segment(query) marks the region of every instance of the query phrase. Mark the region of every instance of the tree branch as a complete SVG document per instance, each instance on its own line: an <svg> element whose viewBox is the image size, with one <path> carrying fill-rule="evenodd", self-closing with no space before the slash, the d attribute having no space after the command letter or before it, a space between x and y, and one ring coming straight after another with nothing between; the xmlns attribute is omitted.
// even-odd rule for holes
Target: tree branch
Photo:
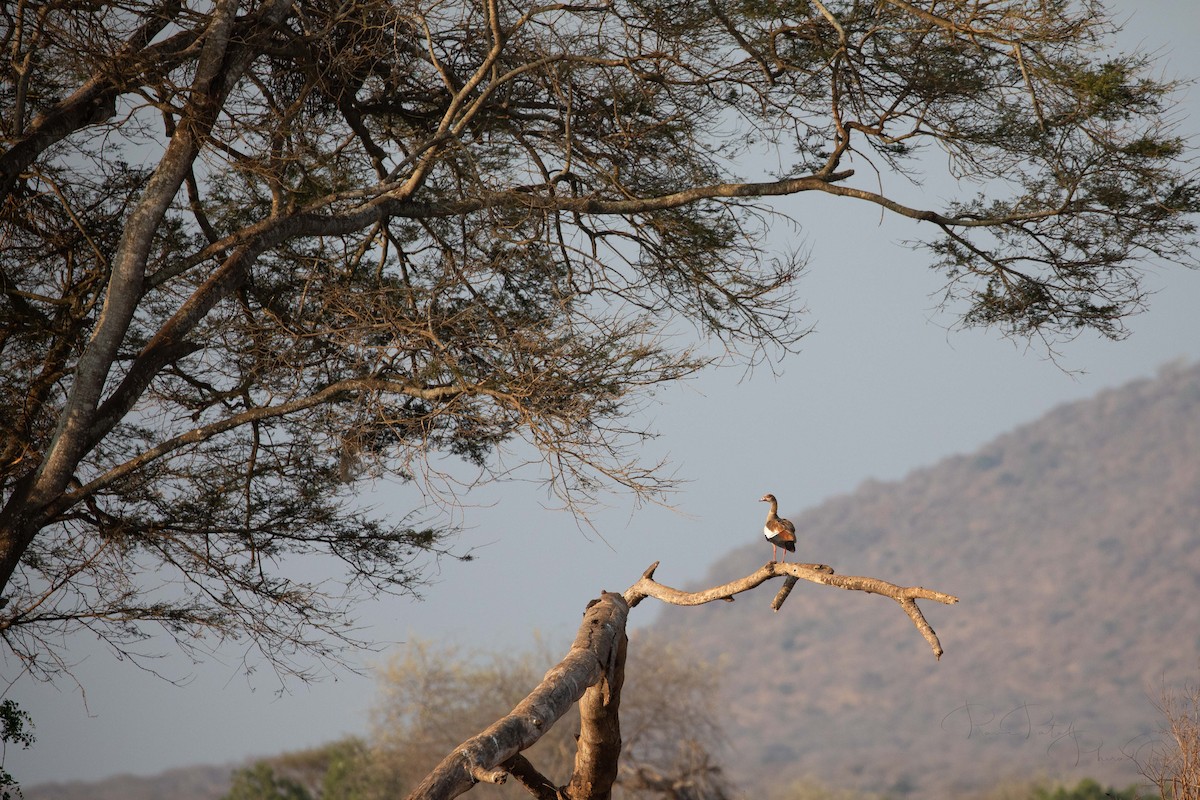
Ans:
<svg viewBox="0 0 1200 800"><path fill-rule="evenodd" d="M63 513L70 507L110 485L115 481L156 460L186 447L206 441L222 433L254 422L282 417L326 403L356 392L390 392L435 402L445 402L471 391L483 391L482 387L441 385L430 386L369 378L344 380L326 386L308 395L272 405L253 407L203 426L191 429L165 440L130 459L97 476L79 488L63 494L47 508L47 516L55 516Z"/></svg>
<svg viewBox="0 0 1200 800"><path fill-rule="evenodd" d="M655 562L645 571L640 579L624 593L624 597L632 608L647 597L653 597L667 603L684 606L702 605L715 600L733 601L733 595L750 590L775 577L785 574L775 570L783 570L789 567L803 567L813 572L832 573L832 568L822 564L783 564L776 562L770 562L760 570L746 577L711 588L694 592L678 590L654 581L653 575L660 562Z"/></svg>
<svg viewBox="0 0 1200 800"><path fill-rule="evenodd" d="M509 209L529 209L550 213L572 213L602 216L620 216L675 209L709 199L744 198L782 196L806 191L823 190L852 176L852 169L825 175L815 175L763 182L720 183L697 186L671 193L626 199L609 199L533 193L534 187L489 193L462 199L432 202L411 200L407 184L392 182L347 192L330 194L291 213L267 218L244 226L234 233L212 243L146 278L148 286L155 287L208 260L244 246L252 248L256 255L293 238L346 235L383 222L392 217L408 219L430 219L460 217L483 211ZM924 211L893 209L913 218L955 224L974 224ZM346 201L357 199L364 201L355 206L331 212L326 210Z"/></svg>
<svg viewBox="0 0 1200 800"><path fill-rule="evenodd" d="M534 767L532 763L520 753L506 760L501 765L507 772L523 786L538 800L560 800L557 786L547 777Z"/></svg>
<svg viewBox="0 0 1200 800"><path fill-rule="evenodd" d="M916 604L916 599L925 599L947 604L958 603L958 597L919 587L902 587L876 578L838 575L826 565L792 564L770 562L755 572L741 579L698 592L686 592L655 582L652 574L658 565L656 561L631 588L625 591L626 602L632 607L649 596L671 604L687 606L698 605L718 600L732 600L734 595L756 587L773 578L785 576L840 588L882 595L896 600L929 644L938 660L944 652L935 633ZM790 587L786 585L772 606L777 610L790 591Z"/></svg>

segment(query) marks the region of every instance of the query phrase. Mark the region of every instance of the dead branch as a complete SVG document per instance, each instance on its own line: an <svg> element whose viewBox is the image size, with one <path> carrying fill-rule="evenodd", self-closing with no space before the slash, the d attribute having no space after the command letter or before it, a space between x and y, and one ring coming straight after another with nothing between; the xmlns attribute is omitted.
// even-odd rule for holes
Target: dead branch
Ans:
<svg viewBox="0 0 1200 800"><path fill-rule="evenodd" d="M653 575L660 562L655 562L645 571L640 579L623 594L631 609L648 596L674 605L689 606L706 604L715 600L733 601L733 595L750 590L773 578L786 574L788 568L801 568L813 573L833 573L832 567L821 564L783 564L770 561L766 566L746 577L711 588L694 592L681 591L654 581Z"/></svg>
<svg viewBox="0 0 1200 800"><path fill-rule="evenodd" d="M538 800L559 800L558 787L521 754L516 754L501 764L503 768Z"/></svg>
<svg viewBox="0 0 1200 800"><path fill-rule="evenodd" d="M734 595L754 588L771 579L783 576L846 589L882 595L896 600L929 644L939 661L943 652L936 634L925 619L914 600L925 599L947 604L958 603L958 597L918 587L902 587L876 578L837 575L828 565L768 563L755 572L741 579L698 592L685 592L659 583L653 579L653 574L659 563L655 562L632 587L625 591L625 600L631 608L647 597L653 597L667 603L686 606L699 605L717 600L731 601ZM773 608L777 611L791 590L786 583L777 596Z"/></svg>
<svg viewBox="0 0 1200 800"><path fill-rule="evenodd" d="M922 598L952 605L959 598L920 587L901 587L876 578L837 575L828 565L770 563L738 580L696 592L678 590L654 581L655 561L624 594L604 592L589 604L572 648L563 661L547 672L541 683L509 713L481 733L462 743L428 774L407 800L451 800L480 782L503 783L510 774L540 800L609 800L619 765L621 742L618 713L627 641L625 631L629 610L649 596L674 605L692 606L720 600L727 601L776 577L787 578L773 605L776 611L798 580L883 595L899 603L940 658L943 649L914 601ZM573 775L565 787L557 787L520 754L537 741L579 700L581 725Z"/></svg>
<svg viewBox="0 0 1200 800"><path fill-rule="evenodd" d="M771 604L772 610L777 612L781 607L798 581L797 577L789 575L785 580L784 585L782 586Z"/></svg>

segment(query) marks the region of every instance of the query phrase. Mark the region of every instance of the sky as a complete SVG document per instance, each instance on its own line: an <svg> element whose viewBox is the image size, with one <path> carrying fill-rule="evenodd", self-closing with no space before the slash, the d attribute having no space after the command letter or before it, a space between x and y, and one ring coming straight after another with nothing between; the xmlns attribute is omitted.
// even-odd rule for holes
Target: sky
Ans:
<svg viewBox="0 0 1200 800"><path fill-rule="evenodd" d="M358 671L333 670L315 684L282 683L267 667L245 676L238 651L224 651L196 665L176 655L162 659L155 671L179 680L179 686L113 657L83 635L70 641L78 685L19 683L9 692L35 719L37 742L27 751L9 748L3 765L26 787L49 781L92 780L124 773L147 775L182 765L231 763L317 745L351 734L366 734L376 689L371 670L414 640L431 640L484 650L531 648L538 637L553 651L566 652L587 602L603 590L624 591L655 560L658 580L678 587L703 579L709 565L734 547L760 536L766 491L779 497L782 513L792 515L871 480L890 481L948 456L968 452L1059 405L1153 374L1165 363L1200 360L1200 273L1166 265L1151 265L1146 286L1155 292L1147 312L1131 320L1132 336L1117 342L1088 337L1063 345L1052 360L1041 346L1006 340L994 331L953 330L954 318L936 308L939 280L903 242L919 235L920 229L844 199L786 198L775 207L797 218L799 230L781 224L772 235L782 246L800 245L809 255L809 268L798 289L813 329L798 353L748 374L738 367L710 371L694 381L660 392L646 414L660 437L647 446L648 460L667 455L683 486L671 499L676 508L634 507L620 498L583 528L570 515L548 508L549 500L535 481L487 488L468 496L457 547L472 551L475 560L430 562L424 599L384 598L357 609L362 635L377 644L375 650L349 658ZM1158 53L1164 77L1200 76L1200 7L1192 0L1115 0L1109 5L1127 26L1118 43ZM403 488L377 484L364 501L401 517L417 501ZM1182 94L1180 133L1200 139L1200 86ZM647 601L630 618L634 628L654 621L655 607Z"/></svg>

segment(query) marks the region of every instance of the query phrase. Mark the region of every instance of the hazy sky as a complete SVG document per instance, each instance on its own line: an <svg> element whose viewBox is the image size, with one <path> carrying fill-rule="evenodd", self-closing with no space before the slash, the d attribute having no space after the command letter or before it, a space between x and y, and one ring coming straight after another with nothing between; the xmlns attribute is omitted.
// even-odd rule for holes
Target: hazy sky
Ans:
<svg viewBox="0 0 1200 800"><path fill-rule="evenodd" d="M799 354L745 377L739 368L711 372L694 382L660 393L649 413L660 436L649 452L669 455L679 477L690 480L674 498L681 513L619 506L594 518L597 532L583 532L570 516L544 509L545 495L535 484L511 484L473 495L462 516L461 549L475 548L476 561L433 564L423 602L387 599L359 609L365 636L380 643L380 652L355 658L367 674L338 674L316 684L283 686L269 671L243 676L240 653L231 651L195 666L176 656L163 659L158 671L187 681L179 688L114 658L83 636L71 641L79 686L20 683L9 693L34 717L38 741L30 751L8 750L5 766L26 786L52 780L91 779L122 773L150 774L177 765L230 762L318 744L365 729L375 687L369 669L413 638L448 640L471 648L528 648L538 632L553 650L565 652L587 601L603 589L624 590L655 560L663 562L656 577L675 586L701 578L709 564L733 547L760 537L763 492L774 492L790 515L870 479L891 480L949 455L968 451L1058 405L1153 373L1170 360L1200 360L1200 274L1165 266L1151 273L1148 286L1158 291L1147 313L1132 321L1133 336L1121 343L1086 339L1062 346L1057 366L1041 351L987 332L946 330L954 320L935 308L939 281L901 241L921 235L921 229L836 197L791 198L776 207L796 217L801 229L779 225L775 241L803 244L812 257L800 290L814 331ZM1120 45L1159 51L1166 77L1200 76L1200 6L1193 0L1121 0L1110 5L1129 20ZM379 486L369 501L402 516L416 501L405 490ZM1190 90L1180 110L1182 133L1200 134L1200 88ZM806 558L838 564L838 548L812 532L821 549ZM648 601L633 612L635 626L653 620L655 607Z"/></svg>

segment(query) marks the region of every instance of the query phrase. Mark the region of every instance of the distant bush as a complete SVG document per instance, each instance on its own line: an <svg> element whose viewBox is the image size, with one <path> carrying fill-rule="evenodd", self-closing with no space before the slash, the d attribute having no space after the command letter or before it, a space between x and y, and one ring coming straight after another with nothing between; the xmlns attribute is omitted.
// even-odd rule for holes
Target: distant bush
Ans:
<svg viewBox="0 0 1200 800"><path fill-rule="evenodd" d="M366 800L377 795L383 797L371 783L375 778L365 742L353 736L312 749L288 753L259 761L234 773L232 786L222 800Z"/></svg>
<svg viewBox="0 0 1200 800"><path fill-rule="evenodd" d="M1085 777L1073 789L1060 786L1053 789L1038 787L1034 789L1031 800L1139 800L1139 794L1136 787L1132 786L1122 791L1110 787L1106 788L1094 780Z"/></svg>
<svg viewBox="0 0 1200 800"><path fill-rule="evenodd" d="M292 779L278 775L270 764L261 760L250 767L236 770L230 790L222 800L312 800L312 797L304 787Z"/></svg>

